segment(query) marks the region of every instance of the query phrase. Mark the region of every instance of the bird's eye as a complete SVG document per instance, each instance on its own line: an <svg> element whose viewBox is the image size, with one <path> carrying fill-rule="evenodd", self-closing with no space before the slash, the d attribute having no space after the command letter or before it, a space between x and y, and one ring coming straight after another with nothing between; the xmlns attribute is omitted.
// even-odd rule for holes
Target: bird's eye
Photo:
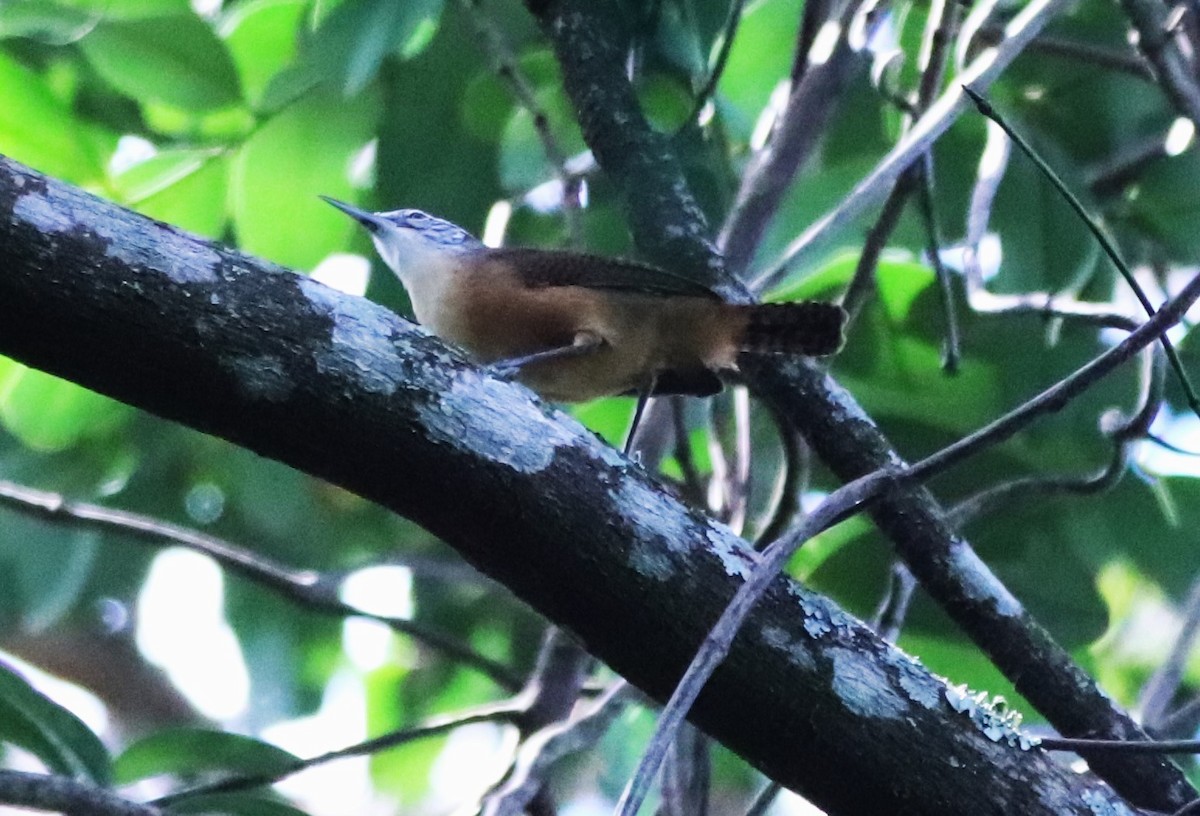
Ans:
<svg viewBox="0 0 1200 816"><path fill-rule="evenodd" d="M424 213L419 211L415 211L409 214L408 219L411 222L422 222L428 220L428 216Z"/></svg>

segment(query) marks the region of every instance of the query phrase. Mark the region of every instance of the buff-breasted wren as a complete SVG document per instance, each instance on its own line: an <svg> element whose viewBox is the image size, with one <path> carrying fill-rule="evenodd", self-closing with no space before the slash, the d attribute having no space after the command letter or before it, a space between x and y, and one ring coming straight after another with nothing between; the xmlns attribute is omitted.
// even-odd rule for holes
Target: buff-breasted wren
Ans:
<svg viewBox="0 0 1200 816"><path fill-rule="evenodd" d="M639 263L569 251L522 248L489 248L461 227L414 209L372 213L327 197L321 197L365 226L382 258L405 286L418 321L442 338L463 348L477 361L514 378L549 400L568 402L629 393L645 396L666 394L711 395L723 388L718 372L736 370L736 356L742 351L816 356L834 353L841 345L845 312L836 304L817 302L745 305L730 304L708 288L685 277Z"/></svg>

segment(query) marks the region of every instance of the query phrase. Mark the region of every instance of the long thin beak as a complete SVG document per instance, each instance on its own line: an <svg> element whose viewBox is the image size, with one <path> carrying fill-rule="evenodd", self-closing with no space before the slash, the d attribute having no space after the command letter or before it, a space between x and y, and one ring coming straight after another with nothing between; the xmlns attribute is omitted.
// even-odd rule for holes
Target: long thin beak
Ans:
<svg viewBox="0 0 1200 816"><path fill-rule="evenodd" d="M373 213L355 207L330 197L319 195L321 199L353 218L373 233L385 226L387 222Z"/></svg>

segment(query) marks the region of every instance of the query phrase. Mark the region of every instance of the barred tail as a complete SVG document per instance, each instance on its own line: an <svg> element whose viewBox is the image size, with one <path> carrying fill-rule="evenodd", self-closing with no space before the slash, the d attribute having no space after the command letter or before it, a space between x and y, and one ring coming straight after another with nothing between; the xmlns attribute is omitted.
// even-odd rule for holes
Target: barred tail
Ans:
<svg viewBox="0 0 1200 816"><path fill-rule="evenodd" d="M843 342L843 330L847 315L840 305L825 302L806 301L791 303L764 304L736 307L745 311L748 317L738 344L741 351L819 356L831 354L839 350Z"/></svg>

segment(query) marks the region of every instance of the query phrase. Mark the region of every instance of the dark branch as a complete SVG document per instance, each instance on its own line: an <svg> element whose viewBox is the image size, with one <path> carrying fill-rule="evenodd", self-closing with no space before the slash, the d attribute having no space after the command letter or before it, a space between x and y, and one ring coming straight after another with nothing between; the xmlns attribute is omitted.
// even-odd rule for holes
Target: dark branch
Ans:
<svg viewBox="0 0 1200 816"><path fill-rule="evenodd" d="M343 601L339 598L337 577L310 570L297 570L213 536L144 515L66 499L60 495L0 480L0 505L53 521L117 531L137 540L160 546L180 546L209 556L224 567L315 611L345 616L354 616L372 619L441 651L452 658L481 671L503 687L513 689L519 687L519 681L511 669L482 655L455 638L411 620L367 612Z"/></svg>
<svg viewBox="0 0 1200 816"><path fill-rule="evenodd" d="M595 654L653 697L666 698L700 641L756 561L747 543L675 500L644 473L567 417L538 403L521 387L491 379L434 338L381 308L143 218L0 159L0 353L247 447L333 482L416 520L547 616L570 630ZM945 686L824 598L789 580L777 579L759 603L689 715L695 723L770 775L829 810L850 814L906 810L934 815L969 810L981 786L1006 791L1006 805L1021 813L1090 813L1089 800L1119 801L1036 753L997 743L945 701ZM923 755L951 749L973 772L929 767ZM862 751L866 733L878 746L924 744L928 751ZM1054 806L1038 798L1054 789ZM849 772L860 784L842 783Z"/></svg>
<svg viewBox="0 0 1200 816"><path fill-rule="evenodd" d="M587 0L561 0L554 2L528 3L550 38L563 71L565 89L575 105L582 132L600 165L623 193L635 244L649 259L664 267L687 275L737 302L750 299L744 288L724 272L724 265L711 240L706 218L685 181L682 167L663 134L655 132L646 121L624 69L628 35L616 3Z"/></svg>
<svg viewBox="0 0 1200 816"><path fill-rule="evenodd" d="M43 811L53 811L72 816L164 816L164 812L156 807L134 803L104 789L68 778L0 769L0 802Z"/></svg>
<svg viewBox="0 0 1200 816"><path fill-rule="evenodd" d="M1024 610L975 555L967 543L954 535L940 506L926 490L914 488L897 491L875 507L875 519L929 593L988 654L1034 705L1066 733L1097 733L1125 739L1145 738L1135 722L1116 706ZM554 43L564 74L566 87L580 112L585 137L602 165L634 199L643 179L628 172L632 161L657 161L663 144L652 139L624 75L620 50L610 47L601 55L581 32L612 32L615 2L552 1L529 3ZM807 437L820 458L844 481L901 464L901 458L848 394L813 366L770 363L743 366L753 387L779 401ZM915 123L912 130L840 205L795 241L784 259L756 281L764 285L778 278L795 258L876 201L955 119L966 100L955 84ZM1130 800L1172 811L1196 795L1177 768L1157 759L1113 761L1099 755L1091 765ZM990 83L1065 4L1065 0L1034 0L1005 28L1009 36L1001 46L976 58L956 80L983 85ZM671 178L680 188L675 195L655 200L671 210L654 218L675 239L694 242L685 259L710 252L702 219L683 224L692 212L683 176L674 173ZM619 126L599 128L591 124L606 94L619 102L614 118L599 116L602 122ZM645 181L651 196L661 189L658 176ZM651 145L635 160L623 153ZM715 692L711 682L698 705ZM1003 625L993 631L990 623L999 616ZM1002 609L992 602L996 596L1006 600ZM678 162L668 153L670 168Z"/></svg>

